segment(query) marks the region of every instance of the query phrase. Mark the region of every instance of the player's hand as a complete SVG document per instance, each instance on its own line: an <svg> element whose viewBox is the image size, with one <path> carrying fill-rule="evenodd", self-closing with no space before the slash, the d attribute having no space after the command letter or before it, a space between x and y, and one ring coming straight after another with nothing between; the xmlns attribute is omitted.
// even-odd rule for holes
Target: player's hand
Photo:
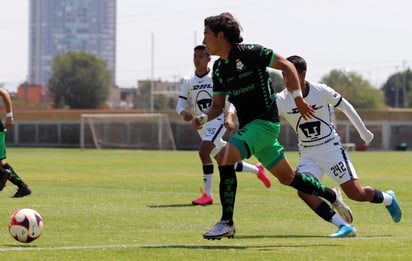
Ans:
<svg viewBox="0 0 412 261"><path fill-rule="evenodd" d="M202 128L202 125L206 123L208 120L208 116L206 114L202 114L197 116L192 119L192 124L193 128L197 129L197 130Z"/></svg>
<svg viewBox="0 0 412 261"><path fill-rule="evenodd" d="M183 111L180 113L184 120L187 121L191 121L193 118L192 114L188 112L184 111Z"/></svg>
<svg viewBox="0 0 412 261"><path fill-rule="evenodd" d="M5 123L5 127L8 128L12 127L14 125L14 121L13 117L6 117Z"/></svg>
<svg viewBox="0 0 412 261"><path fill-rule="evenodd" d="M231 117L228 117L225 119L225 123L224 124L228 131L233 131L235 129L235 125Z"/></svg>
<svg viewBox="0 0 412 261"><path fill-rule="evenodd" d="M296 105L300 113L305 120L309 119L313 117L315 113L314 109L301 97L296 97L295 100Z"/></svg>
<svg viewBox="0 0 412 261"><path fill-rule="evenodd" d="M364 133L362 133L361 137L363 141L364 141L366 145L369 145L372 140L373 140L374 136L374 134L370 131L368 130Z"/></svg>

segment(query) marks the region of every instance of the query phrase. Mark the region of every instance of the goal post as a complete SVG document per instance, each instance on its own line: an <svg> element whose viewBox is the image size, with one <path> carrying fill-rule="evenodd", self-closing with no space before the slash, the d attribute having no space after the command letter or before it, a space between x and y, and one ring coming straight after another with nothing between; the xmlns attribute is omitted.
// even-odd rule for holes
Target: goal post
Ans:
<svg viewBox="0 0 412 261"><path fill-rule="evenodd" d="M172 130L167 114L159 113L108 113L104 114L81 114L80 139L80 149L90 148L103 149L108 148L131 149L166 150L176 150L176 147Z"/></svg>

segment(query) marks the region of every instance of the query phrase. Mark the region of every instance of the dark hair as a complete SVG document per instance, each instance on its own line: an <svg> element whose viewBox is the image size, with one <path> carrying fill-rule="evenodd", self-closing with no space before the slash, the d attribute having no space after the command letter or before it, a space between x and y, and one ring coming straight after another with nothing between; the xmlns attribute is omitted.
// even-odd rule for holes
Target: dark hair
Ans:
<svg viewBox="0 0 412 261"><path fill-rule="evenodd" d="M295 55L287 57L287 60L294 64L295 67L298 73L302 73L302 72L307 70L307 66L306 62L302 57Z"/></svg>
<svg viewBox="0 0 412 261"><path fill-rule="evenodd" d="M209 27L216 36L219 32L223 32L225 37L231 44L240 43L244 40L243 39L240 34L242 30L242 28L238 22L233 16L230 12L224 12L219 15L207 17L204 21L204 25Z"/></svg>
<svg viewBox="0 0 412 261"><path fill-rule="evenodd" d="M199 50L204 52L208 58L210 55L211 55L208 49L205 45L197 45L196 47L195 45L194 51L195 51Z"/></svg>

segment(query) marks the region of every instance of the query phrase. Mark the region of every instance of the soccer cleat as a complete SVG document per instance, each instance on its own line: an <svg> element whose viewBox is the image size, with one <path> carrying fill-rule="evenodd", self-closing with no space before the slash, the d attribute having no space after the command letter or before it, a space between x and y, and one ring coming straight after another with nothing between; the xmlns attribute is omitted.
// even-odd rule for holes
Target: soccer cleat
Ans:
<svg viewBox="0 0 412 261"><path fill-rule="evenodd" d="M201 197L197 199L192 201L192 204L195 205L209 205L213 204L213 197L209 196L205 193L203 193Z"/></svg>
<svg viewBox="0 0 412 261"><path fill-rule="evenodd" d="M225 237L230 238L234 238L235 234L235 228L234 224L230 226L229 224L228 226L228 221L220 221L216 223L216 224L212 229L207 232L203 234L203 238L211 240L209 239L216 240L214 239L220 240L220 239Z"/></svg>
<svg viewBox="0 0 412 261"><path fill-rule="evenodd" d="M388 190L386 193L390 195L392 198L392 203L386 207L390 214L394 222L398 223L401 219L402 215L402 211L398 202L395 195L394 191Z"/></svg>
<svg viewBox="0 0 412 261"><path fill-rule="evenodd" d="M9 169L1 168L0 169L0 191L2 191L4 189L5 185L11 174L11 173Z"/></svg>
<svg viewBox="0 0 412 261"><path fill-rule="evenodd" d="M331 189L336 193L336 199L334 203L332 204L335 209L344 220L348 223L352 223L353 221L352 212L350 208L343 202L343 200L341 192L339 188L336 187Z"/></svg>
<svg viewBox="0 0 412 261"><path fill-rule="evenodd" d="M355 237L356 235L356 230L353 226L349 225L342 225L338 228L337 232L336 232L328 236L332 238L350 237Z"/></svg>
<svg viewBox="0 0 412 261"><path fill-rule="evenodd" d="M257 178L261 180L266 187L269 188L271 187L271 181L269 177L265 173L263 165L261 163L257 163L256 166L258 169L258 171Z"/></svg>
<svg viewBox="0 0 412 261"><path fill-rule="evenodd" d="M21 186L23 187L19 187L15 194L11 197L13 198L17 198L24 197L30 195L32 191L31 191L29 187L25 186Z"/></svg>

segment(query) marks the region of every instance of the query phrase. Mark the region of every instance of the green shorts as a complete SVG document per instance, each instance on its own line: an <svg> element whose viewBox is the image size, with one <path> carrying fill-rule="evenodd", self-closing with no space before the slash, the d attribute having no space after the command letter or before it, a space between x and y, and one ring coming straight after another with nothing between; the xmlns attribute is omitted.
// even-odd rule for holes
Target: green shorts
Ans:
<svg viewBox="0 0 412 261"><path fill-rule="evenodd" d="M229 143L233 144L240 152L242 159L248 158L253 155L269 170L278 163L281 159L285 158L284 147L278 142L278 137L280 130L280 123L267 121L266 120L256 119L246 125L230 138Z"/></svg>
<svg viewBox="0 0 412 261"><path fill-rule="evenodd" d="M5 141L6 131L8 130L4 129L3 131L0 131L0 160L6 159L6 150Z"/></svg>

